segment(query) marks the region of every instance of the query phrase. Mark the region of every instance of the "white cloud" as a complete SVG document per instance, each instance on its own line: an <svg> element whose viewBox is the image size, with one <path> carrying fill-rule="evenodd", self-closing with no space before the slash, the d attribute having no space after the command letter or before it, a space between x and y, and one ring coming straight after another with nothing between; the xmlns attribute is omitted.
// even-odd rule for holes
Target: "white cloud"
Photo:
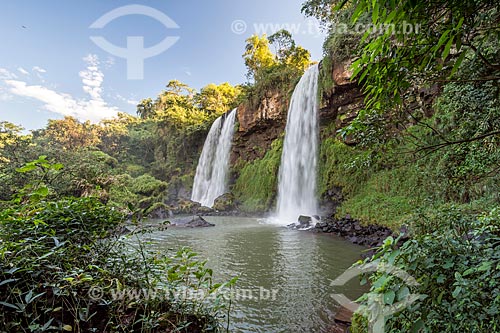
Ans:
<svg viewBox="0 0 500 333"><path fill-rule="evenodd" d="M0 80L16 79L18 77L13 73L4 68L0 68Z"/></svg>
<svg viewBox="0 0 500 333"><path fill-rule="evenodd" d="M40 73L46 73L47 71L45 69L38 66L34 66L32 69L32 71Z"/></svg>
<svg viewBox="0 0 500 333"><path fill-rule="evenodd" d="M82 87L85 92L89 94L92 99L102 101L102 89L101 85L102 85L104 79L104 75L99 68L100 63L98 57L90 54L83 59L88 65L86 69L79 72L79 75L82 79L83 87Z"/></svg>
<svg viewBox="0 0 500 333"><path fill-rule="evenodd" d="M137 106L138 103L139 105L139 101L132 98L130 98L128 99L119 94L116 94L115 97L116 99L131 105Z"/></svg>
<svg viewBox="0 0 500 333"><path fill-rule="evenodd" d="M12 79L16 79L17 77L15 74L4 68L0 68L0 84L2 80L3 81ZM0 85L0 101L7 101L12 100L13 97L7 90L4 86Z"/></svg>
<svg viewBox="0 0 500 333"><path fill-rule="evenodd" d="M25 75L29 75L29 72L25 69L22 67L18 67L17 70L21 73Z"/></svg>
<svg viewBox="0 0 500 333"><path fill-rule="evenodd" d="M95 55L89 55L83 59L87 64L87 68L78 74L82 79L83 89L90 97L86 99L77 99L72 96L41 85L28 85L25 81L16 80L15 77L4 77L3 80L9 88L9 92L18 96L32 98L44 103L44 108L49 111L67 116L73 116L82 121L89 120L96 122L104 118L111 118L118 114L118 108L110 106L102 99L102 84L105 77L99 68L99 58ZM4 73L0 70L0 80ZM40 67L36 71L40 73Z"/></svg>

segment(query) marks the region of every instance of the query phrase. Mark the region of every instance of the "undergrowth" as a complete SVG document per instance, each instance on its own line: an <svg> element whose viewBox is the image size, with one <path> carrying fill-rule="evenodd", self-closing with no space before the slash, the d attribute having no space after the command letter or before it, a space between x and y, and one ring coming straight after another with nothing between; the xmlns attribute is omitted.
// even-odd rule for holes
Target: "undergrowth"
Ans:
<svg viewBox="0 0 500 333"><path fill-rule="evenodd" d="M215 284L212 279L212 270L189 249L183 248L172 256L148 250L141 234L132 233L123 237L125 216L117 210L105 205L97 198L55 197L40 179L19 190L9 202L0 202L0 332L215 332L223 329L228 320L229 305L222 292L235 284L235 279L223 284ZM44 170L44 175L59 170L63 165L49 163L42 158L26 165L17 171L24 173L39 169ZM144 186L143 191L148 192L155 187Z"/></svg>
<svg viewBox="0 0 500 333"><path fill-rule="evenodd" d="M240 210L247 212L262 212L268 210L272 205L275 199L277 191L277 183L282 149L283 139L279 138L272 142L271 148L262 159L255 160L243 166L233 189L236 199L240 204Z"/></svg>

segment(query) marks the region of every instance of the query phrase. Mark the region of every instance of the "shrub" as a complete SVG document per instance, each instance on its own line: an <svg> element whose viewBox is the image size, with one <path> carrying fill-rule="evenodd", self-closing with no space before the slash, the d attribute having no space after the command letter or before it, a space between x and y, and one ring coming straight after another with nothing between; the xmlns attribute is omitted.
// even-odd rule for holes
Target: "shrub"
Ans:
<svg viewBox="0 0 500 333"><path fill-rule="evenodd" d="M455 206L447 206L432 214L423 214L412 224L423 234L417 234L398 249L395 240L389 237L374 257L365 261L380 262L396 266L414 277L418 282L419 286L409 287L401 280L390 274L379 272L370 277L371 285L370 292L360 298L365 306L374 307L377 299L384 299L384 306L389 306L407 296L411 292L420 295L417 301L401 312L388 317L385 326L386 332L415 332L419 331L430 332L500 332L500 291L497 283L500 276L500 253L498 246L500 239L500 216L498 208L476 218L466 215ZM355 332L364 332L358 320Z"/></svg>
<svg viewBox="0 0 500 333"><path fill-rule="evenodd" d="M123 225L124 217L120 212L107 206L95 197L77 198L62 198L56 201L48 201L49 189L40 182L27 186L0 210L0 332L44 331L103 332L155 332L160 331L193 332L216 331L223 325L216 319L222 317L227 308L221 292L235 283L234 279L225 284L215 284L212 280L212 271L188 249L181 249L172 257L152 252L145 248L140 234L131 233L128 237L119 237L125 230ZM50 169L60 169L60 165L50 165L43 158L21 167L20 172L32 172L40 165ZM198 294L203 291L204 299L184 297L186 290Z"/></svg>

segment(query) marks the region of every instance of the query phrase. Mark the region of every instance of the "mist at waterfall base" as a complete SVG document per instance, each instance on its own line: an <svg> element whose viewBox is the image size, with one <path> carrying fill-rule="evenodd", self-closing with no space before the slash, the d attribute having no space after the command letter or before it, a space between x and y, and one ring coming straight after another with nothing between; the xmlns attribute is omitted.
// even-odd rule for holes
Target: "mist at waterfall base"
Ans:
<svg viewBox="0 0 500 333"><path fill-rule="evenodd" d="M274 223L286 225L297 221L300 215L315 216L318 212L318 205L316 195L316 175L318 154L319 134L317 89L318 91L318 65L312 65L304 74L295 88L290 103L285 131L285 136L279 173L277 206L275 215L269 220Z"/></svg>
<svg viewBox="0 0 500 333"><path fill-rule="evenodd" d="M216 198L225 193L227 189L227 177L229 166L229 160L231 147L234 131L236 108L230 112L223 115L215 120L210 129L204 144L202 152L197 167L195 175L191 200L199 203L203 206L212 207Z"/></svg>

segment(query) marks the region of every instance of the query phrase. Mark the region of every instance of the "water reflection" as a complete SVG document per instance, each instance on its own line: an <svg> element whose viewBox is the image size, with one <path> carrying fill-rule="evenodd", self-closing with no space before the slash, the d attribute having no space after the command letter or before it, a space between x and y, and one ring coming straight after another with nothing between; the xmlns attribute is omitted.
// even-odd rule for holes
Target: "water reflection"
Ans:
<svg viewBox="0 0 500 333"><path fill-rule="evenodd" d="M160 250L177 249L181 246L188 246L208 260L208 266L214 269L216 279L227 280L234 276L240 276L237 285L237 289L253 289L252 299L240 299L235 302L231 317L232 325L231 332L327 332L332 322L332 317L338 307L329 295L334 292L329 283L359 258L362 248L331 236L291 230L281 227L259 223L257 219L226 217L208 217L208 221L217 224L212 228L190 229L171 229L151 235L155 247ZM362 288L352 282L343 292L354 299L361 293Z"/></svg>

